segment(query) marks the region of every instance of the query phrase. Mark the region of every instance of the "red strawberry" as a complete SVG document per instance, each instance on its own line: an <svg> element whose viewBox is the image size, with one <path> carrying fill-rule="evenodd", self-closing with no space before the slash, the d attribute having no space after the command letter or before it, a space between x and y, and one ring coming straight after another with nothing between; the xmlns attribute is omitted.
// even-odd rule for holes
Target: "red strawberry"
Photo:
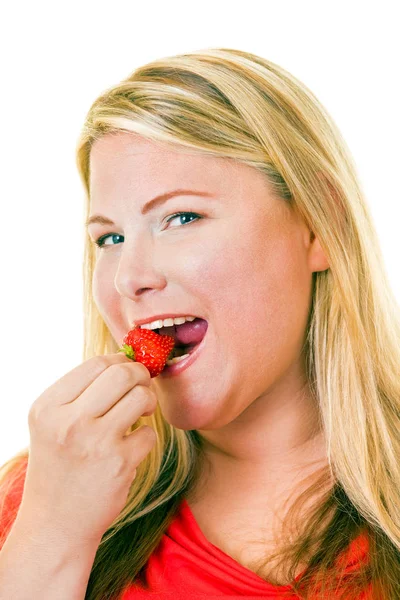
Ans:
<svg viewBox="0 0 400 600"><path fill-rule="evenodd" d="M129 331L123 339L123 346L117 352L124 352L127 357L137 362L143 363L149 371L152 378L157 376L164 368L175 345L174 337L158 334L154 331L137 327Z"/></svg>

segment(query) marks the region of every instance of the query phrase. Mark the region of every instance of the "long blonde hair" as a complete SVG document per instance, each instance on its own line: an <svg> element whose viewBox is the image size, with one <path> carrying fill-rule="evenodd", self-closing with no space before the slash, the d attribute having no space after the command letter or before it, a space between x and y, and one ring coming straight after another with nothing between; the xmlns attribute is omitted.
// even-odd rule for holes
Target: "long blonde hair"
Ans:
<svg viewBox="0 0 400 600"><path fill-rule="evenodd" d="M139 68L121 82L103 92L89 109L77 147L77 165L86 193L85 217L90 216L89 161L92 143L108 133L133 132L155 141L167 142L203 154L236 159L264 173L281 199L295 205L327 254L329 270L313 273L313 292L304 348L309 383L318 406L327 442L329 469L297 499L296 510L333 476L334 484L308 517L297 539L282 551L282 564L289 564L285 577L280 580L271 572L265 578L276 585L293 580L297 568L305 559L309 567L300 582L294 582L293 590L305 599L346 584L346 579L334 561L362 531L369 535L369 561L351 577L342 598L356 598L368 583L376 593L384 590L384 599L400 598L400 310L389 284L379 243L350 152L333 120L311 91L283 68L263 58L243 51L217 48L159 59ZM131 430L144 424L152 426L158 434L158 443L138 467L125 508L103 536L90 577L86 598L93 600L119 596L124 589L141 578L145 564L156 547L186 493L198 477L202 449L198 432L179 430L166 423L158 407L151 417L141 417ZM96 258L95 247L85 232L84 281L84 308L85 332L83 359L119 350L93 300L91 285ZM28 451L24 450L2 467L3 475Z"/></svg>

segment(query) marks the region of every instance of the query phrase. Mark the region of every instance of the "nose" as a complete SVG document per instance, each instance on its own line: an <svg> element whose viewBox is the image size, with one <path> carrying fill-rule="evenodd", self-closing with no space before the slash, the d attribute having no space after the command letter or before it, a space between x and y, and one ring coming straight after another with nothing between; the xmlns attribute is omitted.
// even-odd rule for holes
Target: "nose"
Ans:
<svg viewBox="0 0 400 600"><path fill-rule="evenodd" d="M141 236L140 240L124 242L123 247L114 281L115 288L121 296L125 296L133 300L137 299L147 291L164 289L166 282L164 275L157 269L155 257L154 245L148 237L146 242L145 236Z"/></svg>

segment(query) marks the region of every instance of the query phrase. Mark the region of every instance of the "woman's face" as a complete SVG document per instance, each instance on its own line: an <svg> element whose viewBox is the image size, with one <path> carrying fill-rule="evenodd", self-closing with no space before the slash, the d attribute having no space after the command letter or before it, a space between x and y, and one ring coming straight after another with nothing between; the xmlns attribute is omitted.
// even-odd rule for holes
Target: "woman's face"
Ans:
<svg viewBox="0 0 400 600"><path fill-rule="evenodd" d="M304 385L304 369L300 358L310 306L313 271L325 270L329 267L319 244L297 213L283 200L274 196L264 176L255 169L229 159L194 154L174 146L150 141L136 134L120 133L98 139L92 147L90 165L91 215L100 214L113 221L114 225L91 224L88 228L93 241L108 233L104 247L98 250L93 285L95 301L118 346L134 321L145 319L164 313L200 316L209 322L204 347L193 364L179 375L171 378L156 377L152 381L165 419L176 427L184 429L218 429L230 423L264 411ZM176 196L142 214L141 208L156 196L176 189L200 191L210 196ZM168 218L178 212L196 213L183 217Z"/></svg>

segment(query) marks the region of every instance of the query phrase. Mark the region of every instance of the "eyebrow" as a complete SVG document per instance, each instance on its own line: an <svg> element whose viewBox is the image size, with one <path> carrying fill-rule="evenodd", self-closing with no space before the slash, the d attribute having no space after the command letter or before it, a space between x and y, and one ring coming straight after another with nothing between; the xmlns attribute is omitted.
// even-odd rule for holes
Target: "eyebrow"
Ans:
<svg viewBox="0 0 400 600"><path fill-rule="evenodd" d="M211 193L203 191L186 190L182 189L177 189L164 193L153 198L144 205L141 210L141 214L144 215L163 203L176 196L189 196L212 197ZM89 225L97 223L103 225L109 225L114 226L115 224L113 221L101 215L95 214L84 223L87 228Z"/></svg>

